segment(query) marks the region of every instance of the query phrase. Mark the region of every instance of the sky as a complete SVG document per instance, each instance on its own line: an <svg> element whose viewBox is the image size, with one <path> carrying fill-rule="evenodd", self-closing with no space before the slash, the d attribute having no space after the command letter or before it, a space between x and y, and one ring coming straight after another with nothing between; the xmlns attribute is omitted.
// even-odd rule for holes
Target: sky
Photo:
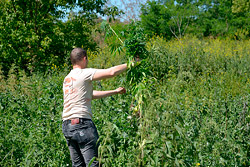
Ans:
<svg viewBox="0 0 250 167"><path fill-rule="evenodd" d="M140 11L140 4L145 4L147 0L109 0L107 4L109 5L113 5L118 7L119 9L123 10L125 14L120 17L121 21L132 19L136 19L135 20L139 19Z"/></svg>
<svg viewBox="0 0 250 167"><path fill-rule="evenodd" d="M107 4L105 5L110 6L116 6L119 8L117 9L123 10L124 14L123 15L119 17L120 21L124 21L132 19L137 20L139 19L140 11L140 4L145 4L147 0L108 0ZM61 19L64 21L67 21L67 16ZM78 12L79 8L76 8L72 11L77 12ZM66 10L64 11L67 13L70 11ZM105 17L103 17L103 19L108 19ZM61 7L60 10L62 10Z"/></svg>

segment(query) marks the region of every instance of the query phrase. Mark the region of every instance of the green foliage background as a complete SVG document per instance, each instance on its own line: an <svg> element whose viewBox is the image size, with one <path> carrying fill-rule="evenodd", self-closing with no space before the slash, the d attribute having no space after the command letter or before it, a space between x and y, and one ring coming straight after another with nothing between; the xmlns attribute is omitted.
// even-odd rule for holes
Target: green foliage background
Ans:
<svg viewBox="0 0 250 167"><path fill-rule="evenodd" d="M249 104L250 100L249 93L250 80L249 69L249 41L217 40L200 40L196 38L186 38L181 41L175 40L168 42L159 37L153 37L147 43L146 47L149 55L150 66L148 67L151 73L147 75L147 80L143 80L144 84L138 84L137 91L143 95L140 109L135 107L139 105L133 94L134 89L126 80L126 74L112 79L94 83L95 89L102 90L112 89L121 86L125 86L128 92L124 95L120 95L92 101L94 115L93 119L97 126L100 136L99 159L105 166L212 166L249 166L250 156L249 126L250 118ZM14 65L6 80L1 74L0 117L2 123L0 131L1 136L0 147L1 166L66 166L71 163L65 140L61 132L62 94L62 81L71 67L65 66L63 71L54 66L51 73L45 74L38 73L31 76L26 76L23 70L15 70ZM90 67L100 68L102 66L106 68L124 61L124 53L112 58L108 48L103 48L97 55L90 53ZM108 62L101 65L104 61Z"/></svg>
<svg viewBox="0 0 250 167"><path fill-rule="evenodd" d="M122 86L127 89L127 94L92 101L92 107L94 115L93 119L100 134L99 161L105 166L165 166L238 166L243 167L250 166L250 126L250 106L250 75L249 4L248 0L188 1L149 1L141 7L141 21L131 24L114 22L114 17L122 13L115 7L105 7L106 1L66 1L62 0L50 1L45 0L41 1L22 0L18 1L2 0L0 12L0 123L0 166L71 166L69 152L61 130L61 116L63 108L62 85L63 79L71 69L68 55L73 47L82 47L88 51L89 61L89 67L98 68L106 68L126 62L139 55L143 59L135 68L131 68L125 73L115 78L93 83L96 90L107 90ZM101 19L97 19L98 14L110 16L110 25L117 34L107 29L102 29ZM68 15L63 11L67 9L71 11ZM75 7L79 8L78 12L72 12ZM67 21L61 21L67 15Z"/></svg>
<svg viewBox="0 0 250 167"><path fill-rule="evenodd" d="M93 51L97 49L97 45L92 36L92 32L95 32L96 28L95 26L98 15L115 16L119 15L120 11L114 7L105 7L106 0L92 1L86 1L80 0L76 1L68 0L45 0L41 1L27 0L19 0L15 1L5 0L0 0L0 19L0 64L2 67L4 74L7 75L12 63L29 73L36 72L47 72L52 65L63 66L65 62L69 62L67 55L68 55L73 46L82 47ZM77 11L73 10L77 7Z"/></svg>
<svg viewBox="0 0 250 167"><path fill-rule="evenodd" d="M152 35L156 34L164 36L166 39L170 39L173 37L180 38L187 34L192 34L200 38L209 36L212 37L227 37L239 39L244 39L249 36L249 17L250 11L249 4L249 0L235 0L231 1L225 0L198 0L200 1L192 0L187 1L183 0L155 0L153 1L147 1L147 4L142 5L141 12L141 21L148 35Z"/></svg>

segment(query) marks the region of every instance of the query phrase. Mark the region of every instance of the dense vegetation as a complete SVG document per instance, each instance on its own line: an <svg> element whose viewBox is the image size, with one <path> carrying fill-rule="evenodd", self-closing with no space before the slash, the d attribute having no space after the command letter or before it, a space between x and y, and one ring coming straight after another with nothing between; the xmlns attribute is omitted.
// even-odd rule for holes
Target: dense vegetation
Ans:
<svg viewBox="0 0 250 167"><path fill-rule="evenodd" d="M250 86L249 47L250 41L216 40L199 40L195 38L185 38L180 42L176 40L168 42L158 36L148 40L146 47L150 55L147 78L137 85L137 94L141 95L140 108L137 108L139 101L135 99L132 86L126 82L126 75L109 80L94 83L96 89L101 90L112 89L119 86L124 86L129 90L126 94L93 101L94 120L100 133L100 144L99 151L100 161L106 166L223 166L250 166L249 124L250 118L249 105L250 99L249 94ZM65 166L70 163L68 150L61 131L62 93L62 80L71 67L66 66L63 71L54 66L50 74L34 74L28 77L21 69L17 74L14 65L6 80L1 79L1 114L0 118L2 123L0 131L1 137L1 166ZM125 55L111 57L108 48L103 48L97 55L90 53L90 67L108 67L122 62ZM105 61L109 63L101 64Z"/></svg>
<svg viewBox="0 0 250 167"><path fill-rule="evenodd" d="M250 75L249 6L249 1L243 0L223 1L225 0L211 1L149 1L142 6L141 21L128 24L117 22L101 22L96 20L98 14L109 15L111 19L122 12L114 7L105 7L106 1L49 1L14 1L2 0L0 4L0 59L0 120L1 124L0 133L0 166L71 166L69 152L61 130L61 117L63 106L62 81L71 68L68 55L74 46L83 47L88 50L89 62L89 67L98 68L107 68L121 63L128 62L130 68L123 74L115 78L93 83L96 90L107 90L122 86L127 89L127 94L92 101L93 119L96 125L100 136L99 161L105 166L156 166L236 166L245 167L250 166ZM141 60L135 67L131 67L131 61L139 56ZM63 9L71 10L67 21L60 20L67 15ZM79 13L72 12L75 7L80 7Z"/></svg>
<svg viewBox="0 0 250 167"><path fill-rule="evenodd" d="M27 73L47 71L51 65L61 66L69 62L67 56L74 45L92 51L104 46L98 44L103 44L103 32L100 28L101 16L106 16L109 21L119 17L123 12L116 7L106 5L107 0L90 1L80 0L40 0L36 1L30 0L18 0L14 1L6 0L0 0L0 19L0 65L6 77L10 68L13 63L22 69ZM162 36L166 39L181 38L187 34L191 34L199 38L208 37L228 37L232 39L244 40L249 38L250 24L250 4L248 0L234 0L230 1L226 0L201 0L197 1L193 0L188 1L180 0L153 0L142 5L140 19L145 32L149 36L158 35Z"/></svg>
<svg viewBox="0 0 250 167"><path fill-rule="evenodd" d="M164 35L168 39L172 37L180 38L186 34L193 34L198 37L217 36L228 36L232 38L236 38L240 39L249 36L249 15L250 5L249 1L245 0L198 0L200 1L192 0L161 0L157 1L148 1L142 8L141 20L148 34L160 34Z"/></svg>
<svg viewBox="0 0 250 167"><path fill-rule="evenodd" d="M53 64L61 67L68 58L66 55L68 55L73 46L83 47L85 49L96 50L97 46L91 35L96 29L94 26L98 15L106 15L108 16L119 15L118 9L114 7L106 7L104 6L107 0L89 1L78 0L77 2L70 0L44 0L40 1L28 0L19 0L15 1L5 0L0 0L0 19L0 64L3 68L5 76L13 63L27 72L31 72L38 71L42 72L47 71L49 67ZM79 11L74 13L75 8Z"/></svg>

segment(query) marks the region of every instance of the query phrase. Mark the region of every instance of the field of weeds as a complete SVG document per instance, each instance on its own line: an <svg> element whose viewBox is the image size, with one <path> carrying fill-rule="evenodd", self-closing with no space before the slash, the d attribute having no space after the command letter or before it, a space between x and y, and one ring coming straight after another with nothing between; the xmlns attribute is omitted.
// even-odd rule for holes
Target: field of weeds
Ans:
<svg viewBox="0 0 250 167"><path fill-rule="evenodd" d="M163 38L157 36L147 41L146 46L148 57L144 60L147 65L141 80L134 85L128 80L129 72L113 79L93 83L96 90L102 90L113 89L123 85L127 90L126 95L120 95L92 101L93 119L100 135L99 160L105 167L132 166L153 166L157 167L174 166L250 166L250 78L250 40L240 41L221 39L208 39L202 40L186 36L183 40L174 40L166 42ZM61 131L61 117L63 106L62 83L66 74L70 71L71 67L65 65L63 70L53 66L47 74L34 73L28 77L23 71L13 66L7 78L1 75L0 90L0 120L1 124L0 133L0 166L66 166L71 165L69 153L65 140ZM106 68L126 61L124 53L113 57L106 46L95 53L89 53L89 67L98 68Z"/></svg>

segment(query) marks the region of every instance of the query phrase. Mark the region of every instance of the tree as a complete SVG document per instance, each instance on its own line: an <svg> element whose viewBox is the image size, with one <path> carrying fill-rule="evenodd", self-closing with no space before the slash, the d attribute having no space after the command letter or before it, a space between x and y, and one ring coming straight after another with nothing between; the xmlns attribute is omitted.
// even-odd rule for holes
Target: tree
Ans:
<svg viewBox="0 0 250 167"><path fill-rule="evenodd" d="M236 32L237 33L248 35L250 28L250 2L247 0L235 0L231 1L225 0L198 0L200 1L192 0L157 0L153 1L148 1L147 4L143 5L141 9L142 11L141 18L142 24L147 32L151 34L155 33L159 35L161 34L168 38L172 37L181 38L184 34L189 33L193 34L200 37L215 36L227 36L234 37Z"/></svg>
<svg viewBox="0 0 250 167"><path fill-rule="evenodd" d="M250 1L248 0L233 0L232 3L233 3L232 8L232 12L234 13L238 13L249 12L250 8Z"/></svg>
<svg viewBox="0 0 250 167"><path fill-rule="evenodd" d="M178 39L182 38L192 22L197 15L197 9L195 5L195 0L194 2L191 0L179 0L175 1L165 1L164 3L167 7L171 9L171 18L169 24L169 28L173 35Z"/></svg>
<svg viewBox="0 0 250 167"><path fill-rule="evenodd" d="M165 36L167 38L175 37L179 39L180 38L184 35L189 25L192 21L195 16L196 12L195 6L190 2L192 1L186 1L178 0L180 1L168 0L161 0L157 1L148 1L147 4L143 5L141 9L142 13L141 16L141 20L142 24L147 32L151 34L157 33L156 34Z"/></svg>
<svg viewBox="0 0 250 167"><path fill-rule="evenodd" d="M163 5L158 2L154 1L149 1L144 5L142 5L141 12L141 21L142 25L144 28L146 33L150 35L152 35L156 34L165 36L166 38L170 38L171 36L171 32L169 28L168 23L169 22L171 18L171 14L169 10Z"/></svg>
<svg viewBox="0 0 250 167"><path fill-rule="evenodd" d="M113 7L105 8L104 7L106 0L97 0L99 1L91 0L41 0L18 0L14 1L8 0L1 0L0 3L1 6L0 11L0 57L1 61L0 64L6 75L12 63L29 72L36 71L47 71L53 64L59 66L65 62L66 57L73 46L95 49L95 44L92 42L91 35L92 30L95 23L94 20L99 15L103 15L107 14L115 16L118 9ZM69 14L69 17L67 21L63 21L61 20ZM70 14L66 12L69 9ZM77 9L74 13L73 9Z"/></svg>
<svg viewBox="0 0 250 167"><path fill-rule="evenodd" d="M232 1L233 3L232 8L232 12L235 16L234 20L232 22L235 27L236 31L235 35L237 39L243 39L247 37L249 37L250 31L250 1L248 0L234 0Z"/></svg>
<svg viewBox="0 0 250 167"><path fill-rule="evenodd" d="M232 1L224 0L202 0L197 3L197 4L199 8L200 9L199 14L196 20L197 30L201 30L199 31L205 36L221 36L234 35L234 33L238 30L236 29L240 29L244 28L249 29L249 7L247 7L248 2L242 3L245 0L236 0Z"/></svg>

